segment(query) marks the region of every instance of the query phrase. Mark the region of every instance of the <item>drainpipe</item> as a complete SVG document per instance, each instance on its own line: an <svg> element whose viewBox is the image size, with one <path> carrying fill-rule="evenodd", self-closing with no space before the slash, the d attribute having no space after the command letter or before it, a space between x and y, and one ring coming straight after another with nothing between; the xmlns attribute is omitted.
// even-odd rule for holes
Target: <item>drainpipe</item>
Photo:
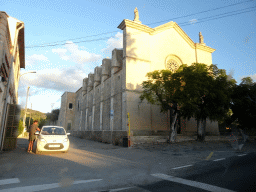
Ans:
<svg viewBox="0 0 256 192"><path fill-rule="evenodd" d="M195 42L195 53L196 63L198 63L197 54L197 44Z"/></svg>
<svg viewBox="0 0 256 192"><path fill-rule="evenodd" d="M22 25L17 29L17 33L15 35L15 42L13 48L13 53L11 63L10 62L11 66L9 67L11 67L7 84L7 86L4 98L4 109L2 117L1 131L0 138L0 151L2 151L3 147L3 145L5 137L5 126L6 122L5 121L7 113L7 98L9 93L10 85L10 81L13 70L13 64L16 53L18 37L19 32L23 27L24 29L24 23L19 23Z"/></svg>

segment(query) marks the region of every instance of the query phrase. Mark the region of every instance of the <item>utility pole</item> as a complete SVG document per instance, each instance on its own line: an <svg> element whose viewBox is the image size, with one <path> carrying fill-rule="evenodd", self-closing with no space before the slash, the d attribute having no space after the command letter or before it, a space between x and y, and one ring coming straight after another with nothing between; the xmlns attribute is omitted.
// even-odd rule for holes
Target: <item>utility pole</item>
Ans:
<svg viewBox="0 0 256 192"><path fill-rule="evenodd" d="M32 102L31 104L31 109L29 121L29 127L30 125L31 118L32 108Z"/></svg>
<svg viewBox="0 0 256 192"><path fill-rule="evenodd" d="M27 94L26 101L25 110L23 118L23 127L25 128L26 112L27 112L27 104L29 92L29 88L30 88L28 85Z"/></svg>
<svg viewBox="0 0 256 192"><path fill-rule="evenodd" d="M51 113L50 120L50 124L54 124L55 123L51 123L54 122L52 120L53 112L52 114L53 108L53 107L55 103L51 103L51 110L50 115Z"/></svg>

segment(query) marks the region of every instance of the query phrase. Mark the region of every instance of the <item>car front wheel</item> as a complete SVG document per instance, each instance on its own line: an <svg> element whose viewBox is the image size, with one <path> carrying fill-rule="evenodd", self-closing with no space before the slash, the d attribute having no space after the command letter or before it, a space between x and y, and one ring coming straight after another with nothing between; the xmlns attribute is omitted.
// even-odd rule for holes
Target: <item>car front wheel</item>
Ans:
<svg viewBox="0 0 256 192"><path fill-rule="evenodd" d="M40 154L42 152L37 150L39 149L37 147L35 153L38 154Z"/></svg>

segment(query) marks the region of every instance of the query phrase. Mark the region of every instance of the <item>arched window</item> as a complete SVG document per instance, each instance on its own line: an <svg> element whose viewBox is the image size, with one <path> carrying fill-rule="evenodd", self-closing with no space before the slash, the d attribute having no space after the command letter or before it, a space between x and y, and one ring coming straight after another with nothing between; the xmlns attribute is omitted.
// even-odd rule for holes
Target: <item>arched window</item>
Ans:
<svg viewBox="0 0 256 192"><path fill-rule="evenodd" d="M180 66L181 64L182 66L182 62L180 58L175 55L170 55L168 56L167 56L165 65L167 69L172 70L170 71L175 72Z"/></svg>

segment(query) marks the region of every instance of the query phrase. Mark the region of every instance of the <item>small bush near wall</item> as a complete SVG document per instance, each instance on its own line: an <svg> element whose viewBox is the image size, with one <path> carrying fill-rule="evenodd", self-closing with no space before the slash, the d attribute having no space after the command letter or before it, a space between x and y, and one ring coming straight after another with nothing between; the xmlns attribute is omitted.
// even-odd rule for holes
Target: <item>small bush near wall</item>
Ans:
<svg viewBox="0 0 256 192"><path fill-rule="evenodd" d="M18 131L18 135L22 134L24 129L23 125L23 121L21 119L19 122Z"/></svg>
<svg viewBox="0 0 256 192"><path fill-rule="evenodd" d="M120 145L120 142L118 138L115 138L114 141L114 145Z"/></svg>

